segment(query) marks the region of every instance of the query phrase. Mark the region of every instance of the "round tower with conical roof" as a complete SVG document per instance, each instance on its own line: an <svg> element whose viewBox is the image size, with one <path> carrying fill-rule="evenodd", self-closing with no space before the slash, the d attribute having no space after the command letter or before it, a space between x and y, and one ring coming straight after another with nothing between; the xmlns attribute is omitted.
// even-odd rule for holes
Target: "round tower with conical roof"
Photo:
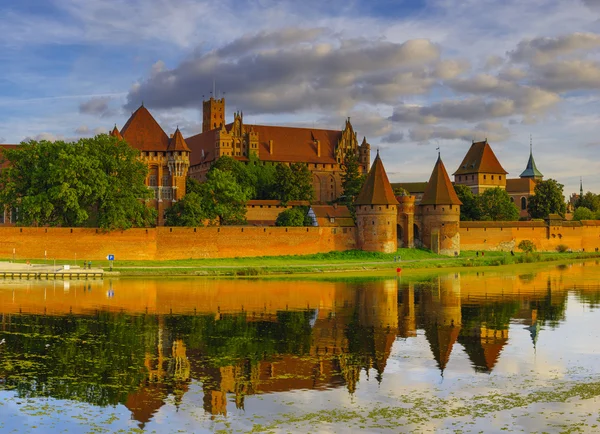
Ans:
<svg viewBox="0 0 600 434"><path fill-rule="evenodd" d="M438 158L419 206L422 225L422 236L421 241L424 246L439 254L451 256L460 254L460 240L459 227L461 202L456 193L439 154Z"/></svg>
<svg viewBox="0 0 600 434"><path fill-rule="evenodd" d="M357 229L357 242L358 248L367 251L375 251L387 253L397 252L397 230L396 226L398 202L395 197L378 152L375 160L360 192L355 201Z"/></svg>

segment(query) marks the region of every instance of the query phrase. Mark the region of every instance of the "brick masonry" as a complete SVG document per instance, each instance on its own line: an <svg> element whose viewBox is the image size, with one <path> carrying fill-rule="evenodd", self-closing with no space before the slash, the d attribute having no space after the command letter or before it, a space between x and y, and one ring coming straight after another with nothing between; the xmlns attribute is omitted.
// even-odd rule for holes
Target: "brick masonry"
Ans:
<svg viewBox="0 0 600 434"><path fill-rule="evenodd" d="M160 260L202 258L221 258L267 256L321 253L354 249L357 247L355 239L356 228L286 227L222 227L176 228L162 227L109 232L86 228L58 228L0 227L0 258L11 259L14 251L17 259L43 258L46 251L47 258L88 260L104 260L108 254L114 254L116 260Z"/></svg>

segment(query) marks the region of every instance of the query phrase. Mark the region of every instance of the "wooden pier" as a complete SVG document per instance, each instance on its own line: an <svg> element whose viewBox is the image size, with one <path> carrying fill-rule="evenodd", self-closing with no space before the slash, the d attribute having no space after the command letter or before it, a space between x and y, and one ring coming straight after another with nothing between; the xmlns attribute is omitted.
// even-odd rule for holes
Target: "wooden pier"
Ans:
<svg viewBox="0 0 600 434"><path fill-rule="evenodd" d="M4 262L0 262L0 279L22 279L33 280L37 279L58 280L62 280L99 279L103 278L104 272L103 268L84 268L77 266L52 266L36 264L20 264Z"/></svg>

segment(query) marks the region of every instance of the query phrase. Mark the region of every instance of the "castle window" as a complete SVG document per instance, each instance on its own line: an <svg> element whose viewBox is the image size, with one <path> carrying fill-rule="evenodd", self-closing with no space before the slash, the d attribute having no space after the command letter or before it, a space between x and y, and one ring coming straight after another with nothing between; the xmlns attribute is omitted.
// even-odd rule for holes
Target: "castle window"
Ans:
<svg viewBox="0 0 600 434"><path fill-rule="evenodd" d="M491 175L491 179L494 180L494 175Z"/></svg>
<svg viewBox="0 0 600 434"><path fill-rule="evenodd" d="M483 175L483 179L486 180L487 176L485 175Z"/></svg>
<svg viewBox="0 0 600 434"><path fill-rule="evenodd" d="M149 178L149 186L157 186L157 175L155 174L151 174Z"/></svg>
<svg viewBox="0 0 600 434"><path fill-rule="evenodd" d="M499 180L502 180L502 176L500 174L499 176Z"/></svg>
<svg viewBox="0 0 600 434"><path fill-rule="evenodd" d="M375 225L375 221L373 219L372 224L373 225Z"/></svg>
<svg viewBox="0 0 600 434"><path fill-rule="evenodd" d="M521 197L521 210L526 210L527 208L527 199L525 197Z"/></svg>
<svg viewBox="0 0 600 434"><path fill-rule="evenodd" d="M474 180L474 175L471 175L471 180Z"/></svg>
<svg viewBox="0 0 600 434"><path fill-rule="evenodd" d="M460 174L458 177L459 182L460 181L462 180Z"/></svg>
<svg viewBox="0 0 600 434"><path fill-rule="evenodd" d="M169 184L169 175L167 174L162 176L162 186L168 186Z"/></svg>

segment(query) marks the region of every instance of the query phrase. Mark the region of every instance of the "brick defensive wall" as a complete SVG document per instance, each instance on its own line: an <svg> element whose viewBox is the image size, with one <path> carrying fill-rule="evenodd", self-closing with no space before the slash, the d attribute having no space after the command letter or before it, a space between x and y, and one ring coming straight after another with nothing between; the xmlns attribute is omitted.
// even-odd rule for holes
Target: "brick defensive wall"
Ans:
<svg viewBox="0 0 600 434"><path fill-rule="evenodd" d="M530 221L516 222L460 222L460 242L462 250L508 251L517 249L518 244L523 240L529 240L534 243L538 251L555 251L560 244L574 251L593 251L597 248L600 249L600 220L578 222L574 221L554 222L550 224L543 222Z"/></svg>
<svg viewBox="0 0 600 434"><path fill-rule="evenodd" d="M107 232L89 228L60 228L0 227L0 258L8 259L12 258L14 248L16 259L44 258L45 251L48 259L102 260L109 254L114 254L116 260L165 260L199 258L220 258L272 256L322 253L349 250L357 248L355 237L356 228L300 227L239 227L201 227L197 228L163 227Z"/></svg>

